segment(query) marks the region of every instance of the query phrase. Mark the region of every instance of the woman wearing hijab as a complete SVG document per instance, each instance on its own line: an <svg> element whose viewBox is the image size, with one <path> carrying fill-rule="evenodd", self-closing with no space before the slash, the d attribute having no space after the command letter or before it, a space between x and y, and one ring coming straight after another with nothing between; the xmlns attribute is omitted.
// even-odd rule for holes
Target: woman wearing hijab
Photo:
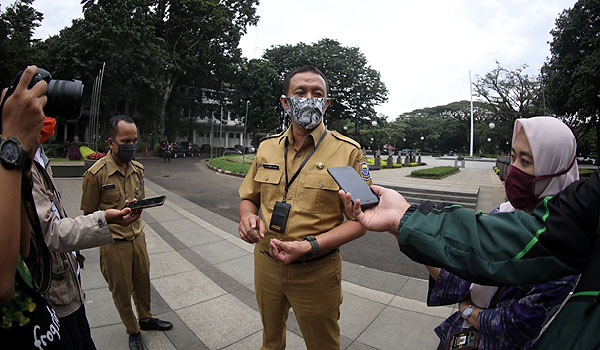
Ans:
<svg viewBox="0 0 600 350"><path fill-rule="evenodd" d="M544 326L558 310L561 304L577 282L577 276L570 276L543 284L507 287L484 286L467 281L443 269L427 266L430 276L428 299L428 306L448 305L458 303L458 311L451 315L434 330L440 339L439 349L484 349L488 350L505 349L530 349ZM570 129L559 120L551 117L535 117L515 121L512 143L511 164L505 183L506 194L509 202L503 203L489 214L519 210L531 212L544 197L555 195L580 177L575 160L576 152L576 141Z"/></svg>

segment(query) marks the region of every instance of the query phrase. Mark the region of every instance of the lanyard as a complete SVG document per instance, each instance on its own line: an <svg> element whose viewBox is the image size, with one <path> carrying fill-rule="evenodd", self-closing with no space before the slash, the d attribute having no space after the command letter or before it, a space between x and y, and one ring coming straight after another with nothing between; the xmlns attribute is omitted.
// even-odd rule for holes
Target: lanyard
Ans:
<svg viewBox="0 0 600 350"><path fill-rule="evenodd" d="M298 169L289 181L288 180L287 154L288 152L288 140L287 136L285 140L284 157L285 168L286 182L285 189L283 198L283 202L285 202L289 188L296 178L304 166L314 153L324 138L327 133L327 130L325 130L315 146L305 159L301 164Z"/></svg>

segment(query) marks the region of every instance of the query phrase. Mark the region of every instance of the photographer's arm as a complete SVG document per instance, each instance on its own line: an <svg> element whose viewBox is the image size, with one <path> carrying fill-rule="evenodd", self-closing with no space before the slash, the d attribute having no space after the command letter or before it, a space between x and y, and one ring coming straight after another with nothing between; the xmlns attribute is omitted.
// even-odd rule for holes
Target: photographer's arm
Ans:
<svg viewBox="0 0 600 350"><path fill-rule="evenodd" d="M22 173L18 170L8 170L0 166L0 212L0 260L0 305L4 305L10 302L14 294L14 281L19 253L22 246L27 245L29 241L21 243L22 238L21 223L23 219L20 191ZM32 149L40 133L44 117L43 108L46 102L46 96L47 86L46 82L40 82L29 90L27 86L33 76L37 71L37 67L31 66L24 71L14 92L5 102L2 111L2 137L12 136L19 140L24 150ZM4 100L6 89L2 93L0 100ZM20 219L15 221L15 215L20 215Z"/></svg>

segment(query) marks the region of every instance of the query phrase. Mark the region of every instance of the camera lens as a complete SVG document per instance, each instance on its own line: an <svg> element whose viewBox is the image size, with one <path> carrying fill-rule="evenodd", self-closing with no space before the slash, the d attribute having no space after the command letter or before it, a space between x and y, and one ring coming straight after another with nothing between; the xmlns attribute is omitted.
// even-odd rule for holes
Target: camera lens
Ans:
<svg viewBox="0 0 600 350"><path fill-rule="evenodd" d="M83 91L83 83L79 80L74 80L70 81L66 80L51 80L48 85L47 96L48 101L44 109L45 115L53 117L63 117L72 118L80 116L81 103L81 99Z"/></svg>

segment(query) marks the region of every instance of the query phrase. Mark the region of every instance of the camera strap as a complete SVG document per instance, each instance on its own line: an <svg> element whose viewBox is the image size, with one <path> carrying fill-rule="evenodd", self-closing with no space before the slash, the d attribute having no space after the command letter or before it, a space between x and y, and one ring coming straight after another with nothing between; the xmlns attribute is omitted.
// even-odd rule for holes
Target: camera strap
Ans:
<svg viewBox="0 0 600 350"><path fill-rule="evenodd" d="M285 170L286 182L285 189L283 199L283 204L285 202L289 188L294 181L296 179L300 172L307 162L315 152L318 147L321 143L327 133L327 130L325 130L319 139L317 143L301 164L290 180L288 182L288 168L287 164L288 144L288 137L285 138L284 158Z"/></svg>
<svg viewBox="0 0 600 350"><path fill-rule="evenodd" d="M30 252L28 257L24 259L31 274L33 279L33 289L37 292L43 294L49 289L51 278L51 259L50 252L44 240L41 226L33 197L31 180L23 172L22 177L21 192L23 204L29 221L32 228L32 233L30 237Z"/></svg>

